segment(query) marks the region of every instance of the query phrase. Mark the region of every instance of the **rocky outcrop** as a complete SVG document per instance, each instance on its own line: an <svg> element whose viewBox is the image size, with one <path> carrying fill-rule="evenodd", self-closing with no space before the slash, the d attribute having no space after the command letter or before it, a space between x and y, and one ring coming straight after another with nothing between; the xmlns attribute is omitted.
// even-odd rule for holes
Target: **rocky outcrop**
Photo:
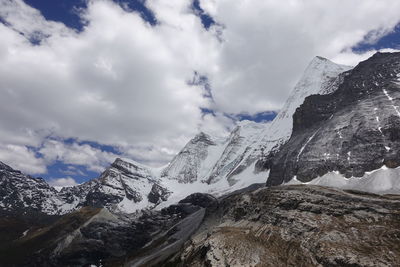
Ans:
<svg viewBox="0 0 400 267"><path fill-rule="evenodd" d="M56 214L60 212L60 205L63 201L57 196L57 191L46 183L44 179L40 178L34 178L24 174L17 170L13 169L0 161L0 210L15 212L41 212L49 214Z"/></svg>
<svg viewBox="0 0 400 267"><path fill-rule="evenodd" d="M293 116L293 132L290 139L273 158L267 159L258 163L260 169L270 169L267 185L276 185L290 181L293 177L302 182L307 182L329 172L338 171L345 177L362 177L365 173L379 168L385 165L390 168L394 168L400 165L400 108L400 53L378 53L369 59L361 63L345 76L337 91L327 95L315 95L307 97L302 105L298 108Z"/></svg>
<svg viewBox="0 0 400 267"><path fill-rule="evenodd" d="M148 194L148 198L149 202L150 202L157 205L163 201L166 201L171 194L171 192L167 189L157 184L154 184L151 189L150 193Z"/></svg>
<svg viewBox="0 0 400 267"><path fill-rule="evenodd" d="M179 201L179 203L187 203L198 206L204 208L216 207L218 205L218 201L217 198L209 194L195 193L194 193Z"/></svg>
<svg viewBox="0 0 400 267"><path fill-rule="evenodd" d="M316 186L293 185L258 189L253 191L235 194L220 200L218 209L206 216L202 225L180 253L170 260L165 266L172 263L176 266L339 266L396 266L400 264L400 197L392 195L383 196L354 191L346 191Z"/></svg>

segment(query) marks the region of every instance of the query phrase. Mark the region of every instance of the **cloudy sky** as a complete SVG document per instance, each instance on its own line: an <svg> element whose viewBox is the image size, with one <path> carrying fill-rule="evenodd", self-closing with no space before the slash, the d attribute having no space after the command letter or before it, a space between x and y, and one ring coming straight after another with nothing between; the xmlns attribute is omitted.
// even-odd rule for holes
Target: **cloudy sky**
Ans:
<svg viewBox="0 0 400 267"><path fill-rule="evenodd" d="M278 111L310 60L317 54L338 63L353 65L373 54L377 49L400 47L400 1L396 0L306 0L168 0L95 0L91 1L71 0L0 0L0 160L31 175L44 177L53 184L65 185L79 183L95 177L118 156L127 157L152 166L161 166L167 162L200 130L216 135L225 135L239 119L268 120Z"/></svg>

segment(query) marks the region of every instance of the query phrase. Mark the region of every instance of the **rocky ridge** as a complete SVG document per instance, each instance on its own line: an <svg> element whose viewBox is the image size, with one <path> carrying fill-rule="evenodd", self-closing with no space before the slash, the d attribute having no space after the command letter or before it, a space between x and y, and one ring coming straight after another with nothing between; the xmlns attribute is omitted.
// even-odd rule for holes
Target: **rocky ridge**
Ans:
<svg viewBox="0 0 400 267"><path fill-rule="evenodd" d="M323 95L314 95L307 97L302 105L298 108L293 116L293 132L290 139L272 159L264 160L261 165L266 169L270 169L267 185L276 185L288 182L295 177L299 182L307 182L331 172L336 172L347 178L354 177L362 177L368 172L376 170L382 167L395 168L400 165L399 145L400 113L398 108L400 96L400 53L378 53L356 66L343 80L338 89L331 94Z"/></svg>
<svg viewBox="0 0 400 267"><path fill-rule="evenodd" d="M45 180L41 178L36 178L26 175L19 171L13 169L0 161L0 210L18 212L18 211L23 212L38 210L45 212L43 213L53 214L58 212L63 202L61 198L57 196L57 192L53 187L49 186Z"/></svg>
<svg viewBox="0 0 400 267"><path fill-rule="evenodd" d="M335 91L348 73L351 67L336 64L322 57L315 57L306 69L302 77L295 87L283 108L272 122L264 124L248 122L243 122L236 127L227 139L221 140L202 133L189 142L182 151L176 156L162 173L163 178L174 179L181 183L194 183L199 181L207 183L210 187L198 186L204 192L219 193L215 188L223 188L221 192L226 193L251 184L255 182L262 182L266 177L257 173L265 169L255 167L256 162L264 155L272 155L289 139L292 129L292 116L296 109L307 96L314 94L327 94ZM242 183L249 179L251 183Z"/></svg>
<svg viewBox="0 0 400 267"><path fill-rule="evenodd" d="M86 206L97 207L101 208L104 207L114 212L132 213L142 208L152 208L161 202L166 200L171 193L160 184L159 178L151 172L151 170L137 163L127 161L120 159L116 159L114 163L101 174L99 178L91 180L83 184L72 187L65 187L59 192L47 184L45 180L41 178L34 178L23 174L19 171L15 170L3 163L0 163L0 209L7 211L35 211L54 215L67 213Z"/></svg>
<svg viewBox="0 0 400 267"><path fill-rule="evenodd" d="M383 196L354 191L348 191L318 186L293 185L258 189L242 192L220 199L217 209L207 215L199 229L186 244L179 254L170 260L165 266L172 263L176 266L342 266L396 266L400 264L400 223L400 197L391 195Z"/></svg>

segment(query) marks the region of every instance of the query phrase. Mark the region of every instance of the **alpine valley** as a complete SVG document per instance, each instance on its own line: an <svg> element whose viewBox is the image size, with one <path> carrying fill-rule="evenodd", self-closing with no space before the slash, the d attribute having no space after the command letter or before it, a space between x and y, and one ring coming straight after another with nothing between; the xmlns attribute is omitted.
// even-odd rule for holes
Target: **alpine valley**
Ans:
<svg viewBox="0 0 400 267"><path fill-rule="evenodd" d="M321 57L315 57L310 63L281 110L273 121L266 123L241 121L228 137L223 140L200 131L164 168L152 168L128 159L118 158L97 178L76 186L57 189L48 185L44 179L31 177L0 162L0 266L400 266L400 137L400 53L377 53L370 58L354 67L339 65Z"/></svg>

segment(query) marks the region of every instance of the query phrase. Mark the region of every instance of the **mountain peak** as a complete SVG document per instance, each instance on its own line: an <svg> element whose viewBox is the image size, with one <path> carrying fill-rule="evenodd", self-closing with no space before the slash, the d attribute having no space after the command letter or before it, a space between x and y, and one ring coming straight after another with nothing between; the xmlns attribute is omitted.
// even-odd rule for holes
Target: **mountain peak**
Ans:
<svg viewBox="0 0 400 267"><path fill-rule="evenodd" d="M315 59L316 60L327 61L331 61L326 58L321 56L315 56L314 60Z"/></svg>
<svg viewBox="0 0 400 267"><path fill-rule="evenodd" d="M13 170L10 166L0 161L0 170L6 170L10 171Z"/></svg>
<svg viewBox="0 0 400 267"><path fill-rule="evenodd" d="M213 145L215 144L210 135L207 134L202 131L201 131L189 142L192 143L198 143L200 142L205 143L209 145Z"/></svg>
<svg viewBox="0 0 400 267"><path fill-rule="evenodd" d="M400 112L398 108L400 96L398 80L400 69L400 53L380 53L360 63L344 77L337 90L330 94L308 96L300 107L296 111L293 116L293 130L290 139L273 158L273 163L265 166L271 166L267 185L276 185L290 181L293 177L302 182L309 182L322 176L326 181L360 189L361 185L364 190L376 192L398 189L390 176L395 177L395 171L390 175L380 179L377 172L376 176L368 176L370 172L383 168L395 168L400 166L400 157L398 153L400 146L400 138L398 134L400 127ZM367 179L345 180L343 176L347 178L356 177L367 177ZM379 179L379 185L375 184Z"/></svg>

